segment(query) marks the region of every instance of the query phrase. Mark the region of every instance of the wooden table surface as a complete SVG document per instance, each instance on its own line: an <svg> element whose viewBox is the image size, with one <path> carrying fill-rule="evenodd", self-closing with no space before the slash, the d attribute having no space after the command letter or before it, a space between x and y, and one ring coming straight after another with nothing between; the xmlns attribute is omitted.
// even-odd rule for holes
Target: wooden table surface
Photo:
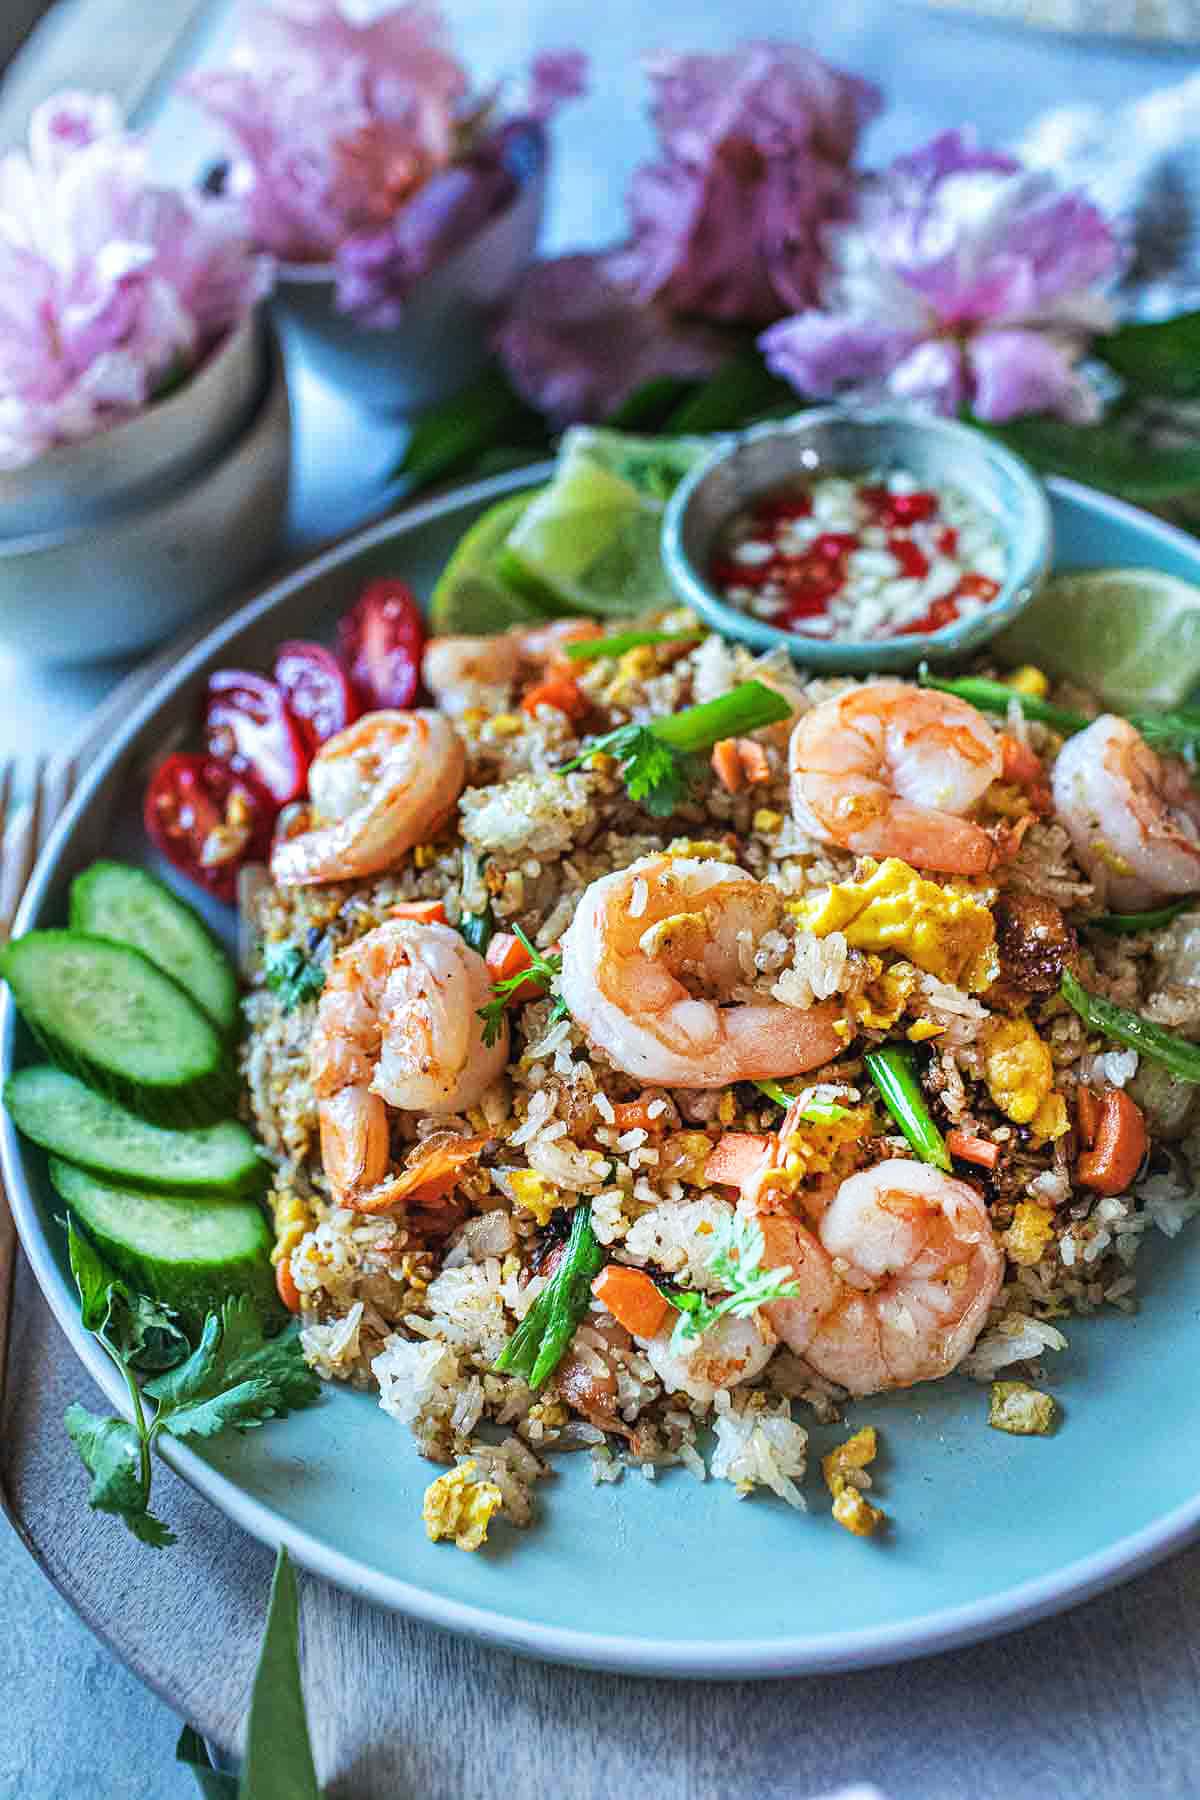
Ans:
<svg viewBox="0 0 1200 1800"><path fill-rule="evenodd" d="M648 1792L657 1800L817 1795L851 1782L874 1781L893 1800L1128 1800L1200 1795L1200 1547L1071 1614L973 1649L876 1672L775 1682L696 1684L627 1679L536 1665L386 1614L310 1578L302 1578L306 1686L319 1771L332 1800L516 1800L549 1794L567 1800ZM0 1469L14 1522L35 1557L87 1623L158 1692L220 1746L236 1746L265 1602L272 1558L160 1465L155 1494L181 1541L166 1555L147 1553L113 1520L86 1511L82 1475L60 1424L69 1400L102 1405L22 1266L19 1275L8 1408L0 1424ZM30 103L64 79L112 86L133 102L148 91L167 51L198 16L202 0L64 0L35 58L26 58L0 96L0 143L18 138ZM534 44L580 41L595 51L604 103L641 111L631 52L646 41L707 42L713 0L661 0L649 22L637 0L611 0L601 15L587 0L452 0L448 9L464 39L469 24L497 60L521 59ZM895 132L904 142L946 119L929 93L960 92L977 60L975 37L897 17L885 0L851 0L813 25L822 48L902 86ZM1018 76L1001 38L1006 81L977 86L985 130L1015 133L1050 98L1125 94L1109 65L1039 44ZM557 243L610 230L614 204L592 166L609 148L595 127L566 158L561 176L573 227L552 226ZM715 38L779 27L776 0L728 0ZM1188 72L1160 64L1135 76L1141 89ZM140 1770L122 1794L155 1796L154 1770ZM904 58L907 32L924 29L922 58ZM37 1800L47 1787L20 1788L21 1800Z"/></svg>

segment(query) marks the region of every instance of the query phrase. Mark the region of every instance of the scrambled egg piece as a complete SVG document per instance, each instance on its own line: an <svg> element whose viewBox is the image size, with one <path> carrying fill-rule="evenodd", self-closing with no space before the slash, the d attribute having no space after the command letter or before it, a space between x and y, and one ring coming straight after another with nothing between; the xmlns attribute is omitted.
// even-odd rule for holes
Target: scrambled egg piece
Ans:
<svg viewBox="0 0 1200 1800"><path fill-rule="evenodd" d="M647 928L641 935L638 948L651 960L663 960L672 965L687 962L700 962L712 940L712 932L707 913L701 912L684 912L661 919Z"/></svg>
<svg viewBox="0 0 1200 1800"><path fill-rule="evenodd" d="M754 830L765 834L775 832L783 822L783 815L777 811L767 808L760 808L754 813L752 822Z"/></svg>
<svg viewBox="0 0 1200 1800"><path fill-rule="evenodd" d="M1065 1103L1053 1091L1053 1065L1050 1051L1028 1019L1022 1016L1010 1018L991 1017L983 1040L984 1076L994 1104L1014 1123L1031 1125L1040 1136L1054 1138L1062 1135L1068 1124Z"/></svg>
<svg viewBox="0 0 1200 1800"><path fill-rule="evenodd" d="M563 1194L559 1188L532 1170L518 1170L511 1173L508 1179L513 1200L523 1208L533 1214L539 1226L545 1226L554 1212L564 1204Z"/></svg>
<svg viewBox="0 0 1200 1800"><path fill-rule="evenodd" d="M704 1171L714 1143L704 1131L680 1131L671 1134L664 1140L660 1152L660 1168L664 1176L694 1186L705 1186Z"/></svg>
<svg viewBox="0 0 1200 1800"><path fill-rule="evenodd" d="M859 1024L870 1028L888 1030L894 1025L907 1005L917 981L917 971L910 962L900 961L885 970L879 957L869 959L869 980L862 994L850 1001Z"/></svg>
<svg viewBox="0 0 1200 1800"><path fill-rule="evenodd" d="M870 1536L886 1523L887 1514L867 1501L862 1490L871 1484L865 1469L878 1453L877 1437L873 1427L866 1427L822 1458L822 1468L827 1485L833 1497L832 1513L835 1521L854 1535Z"/></svg>
<svg viewBox="0 0 1200 1800"><path fill-rule="evenodd" d="M1049 1435L1056 1425L1058 1408L1054 1398L1022 1381L1009 1380L992 1382L988 1422L990 1426L1014 1435Z"/></svg>
<svg viewBox="0 0 1200 1800"><path fill-rule="evenodd" d="M877 1134L877 1120L870 1103L846 1108L841 1116L825 1120L804 1121L781 1141L781 1159L775 1166L767 1168L759 1178L758 1193L795 1193L808 1176L833 1172L842 1151L851 1146L857 1146Z"/></svg>
<svg viewBox="0 0 1200 1800"><path fill-rule="evenodd" d="M1039 1262L1055 1236L1052 1210L1033 1202L1022 1201L1015 1209L1012 1223L1001 1240L1009 1257L1018 1264L1031 1267Z"/></svg>
<svg viewBox="0 0 1200 1800"><path fill-rule="evenodd" d="M1007 676L1007 683L1017 694L1035 698L1044 699L1048 694L1050 685L1047 675L1034 665L1023 665Z"/></svg>
<svg viewBox="0 0 1200 1800"><path fill-rule="evenodd" d="M312 1227L315 1221L308 1205L294 1190L288 1189L273 1196L273 1210L276 1241L271 1254L271 1261L276 1264L287 1258Z"/></svg>
<svg viewBox="0 0 1200 1800"><path fill-rule="evenodd" d="M672 839L665 852L668 857L718 861L733 865L738 863L738 854L729 844L721 840L681 838Z"/></svg>
<svg viewBox="0 0 1200 1800"><path fill-rule="evenodd" d="M890 951L907 957L920 970L981 993L999 974L991 910L974 893L930 880L897 858L888 858L879 864L868 863L868 873L860 880L832 884L829 888L791 903L790 909L804 926L820 938L839 930L852 948L868 951Z"/></svg>
<svg viewBox="0 0 1200 1800"><path fill-rule="evenodd" d="M458 1549L476 1551L486 1540L490 1520L502 1503L501 1490L494 1482L475 1478L476 1466L474 1459L469 1459L432 1482L425 1491L422 1514L427 1534L432 1542L451 1536Z"/></svg>

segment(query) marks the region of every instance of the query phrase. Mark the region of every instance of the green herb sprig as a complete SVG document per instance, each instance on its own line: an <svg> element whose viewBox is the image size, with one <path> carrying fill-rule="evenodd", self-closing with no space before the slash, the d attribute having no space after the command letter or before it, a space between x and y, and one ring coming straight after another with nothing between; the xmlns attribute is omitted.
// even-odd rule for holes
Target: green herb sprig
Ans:
<svg viewBox="0 0 1200 1800"><path fill-rule="evenodd" d="M1082 985L1070 969L1063 972L1060 991L1065 1000L1090 1029L1127 1046L1160 1063L1185 1082L1200 1084L1200 1045L1184 1040L1132 1011L1090 991Z"/></svg>
<svg viewBox="0 0 1200 1800"><path fill-rule="evenodd" d="M1110 913L1102 914L1087 920L1087 925L1114 935L1131 934L1163 928L1186 911L1196 908L1199 903L1193 896L1150 911L1128 914Z"/></svg>
<svg viewBox="0 0 1200 1800"><path fill-rule="evenodd" d="M591 1296L590 1283L603 1264L603 1254L592 1228L590 1202L580 1202L575 1210L566 1247L554 1275L528 1311L493 1366L498 1371L520 1376L534 1392L543 1386L565 1354L576 1329L588 1310Z"/></svg>
<svg viewBox="0 0 1200 1800"><path fill-rule="evenodd" d="M1004 682L982 677L940 678L930 673L926 664L918 670L918 685L957 695L984 712L1005 714L1013 700L1017 700L1026 719L1045 723L1065 735L1072 735L1087 728L1093 721L1083 714L1019 692ZM1194 756L1200 744L1200 710L1184 710L1179 712L1155 714L1130 711L1123 715L1153 748Z"/></svg>
<svg viewBox="0 0 1200 1800"><path fill-rule="evenodd" d="M514 925L514 933L531 958L530 966L516 975L500 980L492 984L492 998L478 1010L477 1016L483 1021L483 1043L490 1048L500 1036L510 996L528 982L536 982L548 993L561 972L563 958L557 953L544 953L537 949L518 925ZM568 1009L561 997L557 997L547 1024L551 1024L568 1015Z"/></svg>
<svg viewBox="0 0 1200 1800"><path fill-rule="evenodd" d="M465 913L461 916L458 929L467 944L481 955L484 955L497 927L490 899L485 904L482 910L476 913Z"/></svg>
<svg viewBox="0 0 1200 1800"><path fill-rule="evenodd" d="M208 1316L198 1346L192 1351L170 1308L132 1290L112 1274L88 1239L71 1222L68 1226L68 1257L80 1298L82 1321L125 1377L134 1421L95 1415L76 1402L65 1411L65 1427L92 1478L88 1505L118 1516L140 1541L159 1549L176 1541L170 1529L150 1511L153 1445L162 1431L178 1438L212 1436L229 1425L245 1430L316 1400L321 1382L303 1361L296 1321L270 1341L264 1337L261 1321L248 1297L234 1297ZM160 1371L143 1388L137 1381L137 1371ZM147 1418L146 1397L154 1402L154 1413Z"/></svg>
<svg viewBox="0 0 1200 1800"><path fill-rule="evenodd" d="M916 1154L922 1161L948 1172L954 1167L946 1143L925 1102L911 1052L901 1044L886 1044L866 1052L864 1060L889 1112Z"/></svg>
<svg viewBox="0 0 1200 1800"><path fill-rule="evenodd" d="M762 1269L766 1243L760 1225L738 1213L723 1218L714 1231L713 1246L707 1261L708 1270L721 1282L725 1290L719 1299L710 1303L702 1293L659 1283L659 1291L681 1315L672 1332L671 1349L681 1354L702 1337L717 1321L726 1316L748 1316L764 1304L799 1296L800 1287L784 1268Z"/></svg>
<svg viewBox="0 0 1200 1800"><path fill-rule="evenodd" d="M580 767L597 754L609 754L618 761L629 797L654 817L665 818L676 812L703 778L705 770L698 753L726 738L740 736L791 717L791 708L781 696L761 682L749 681L714 699L645 725L631 722L600 737L557 771L561 775Z"/></svg>
<svg viewBox="0 0 1200 1800"><path fill-rule="evenodd" d="M285 1013L291 1012L296 1006L319 995L324 987L326 975L322 966L305 955L297 944L289 942L276 942L265 945L263 961L265 984L278 994Z"/></svg>

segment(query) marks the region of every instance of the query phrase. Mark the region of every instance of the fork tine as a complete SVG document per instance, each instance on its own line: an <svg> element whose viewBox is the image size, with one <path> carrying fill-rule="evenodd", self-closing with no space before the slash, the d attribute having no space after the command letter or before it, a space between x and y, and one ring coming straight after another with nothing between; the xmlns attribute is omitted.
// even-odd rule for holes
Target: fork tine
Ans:
<svg viewBox="0 0 1200 1800"><path fill-rule="evenodd" d="M76 773L73 759L67 758L60 761L47 762L41 766L41 787L37 799L35 856L40 856L69 801L75 785Z"/></svg>
<svg viewBox="0 0 1200 1800"><path fill-rule="evenodd" d="M7 937L32 867L36 846L37 821L42 809L42 787L44 759L39 759L35 766L29 806L23 809L7 807L6 812L11 812L2 846L3 853L0 857L0 937Z"/></svg>

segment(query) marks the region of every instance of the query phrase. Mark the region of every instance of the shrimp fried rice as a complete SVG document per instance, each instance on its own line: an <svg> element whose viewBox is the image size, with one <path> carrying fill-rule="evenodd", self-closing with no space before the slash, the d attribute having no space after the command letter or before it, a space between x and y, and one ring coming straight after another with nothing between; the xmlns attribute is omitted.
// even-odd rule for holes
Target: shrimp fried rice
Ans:
<svg viewBox="0 0 1200 1800"><path fill-rule="evenodd" d="M1048 1428L1054 1361L1079 1313L1134 1309L1137 1251L1152 1228L1175 1235L1194 1212L1200 1137L1192 1085L1087 1025L1061 992L1068 966L1087 989L1189 1041L1200 1038L1200 909L1152 929L1111 934L1088 921L1200 890L1187 853L1200 837L1190 799L1172 813L1182 839L1160 890L1150 825L1142 855L1084 814L1114 802L1055 776L1064 738L1022 714L1021 692L1047 691L1036 670L1016 676L1007 720L902 681L812 681L787 662L696 634L566 664L556 632L429 646L425 682L439 704L416 803L357 841L328 799L244 900L252 981L244 1069L254 1123L273 1160L274 1253L316 1371L370 1391L432 1462L426 1529L474 1549L493 1514L527 1525L552 1452L585 1452L598 1482L673 1465L802 1507L820 1491L848 1530L876 1529L863 1452L808 1480L804 1419L869 1421L870 1393L959 1372L1006 1388L992 1408L1013 1432ZM782 695L790 717L706 751L667 818L632 796L617 753L587 747L623 726L667 718L754 680ZM569 1339L545 1381L497 1365L566 1257L580 1207L596 1243ZM922 1161L886 1103L870 1057L900 1045L953 1166ZM324 987L297 1002L269 979L279 949L298 948ZM675 614L638 623L679 633L694 622ZM1055 696L1092 716L1100 705L1079 691ZM1071 765L1089 763L1084 734L1071 740Z"/></svg>

